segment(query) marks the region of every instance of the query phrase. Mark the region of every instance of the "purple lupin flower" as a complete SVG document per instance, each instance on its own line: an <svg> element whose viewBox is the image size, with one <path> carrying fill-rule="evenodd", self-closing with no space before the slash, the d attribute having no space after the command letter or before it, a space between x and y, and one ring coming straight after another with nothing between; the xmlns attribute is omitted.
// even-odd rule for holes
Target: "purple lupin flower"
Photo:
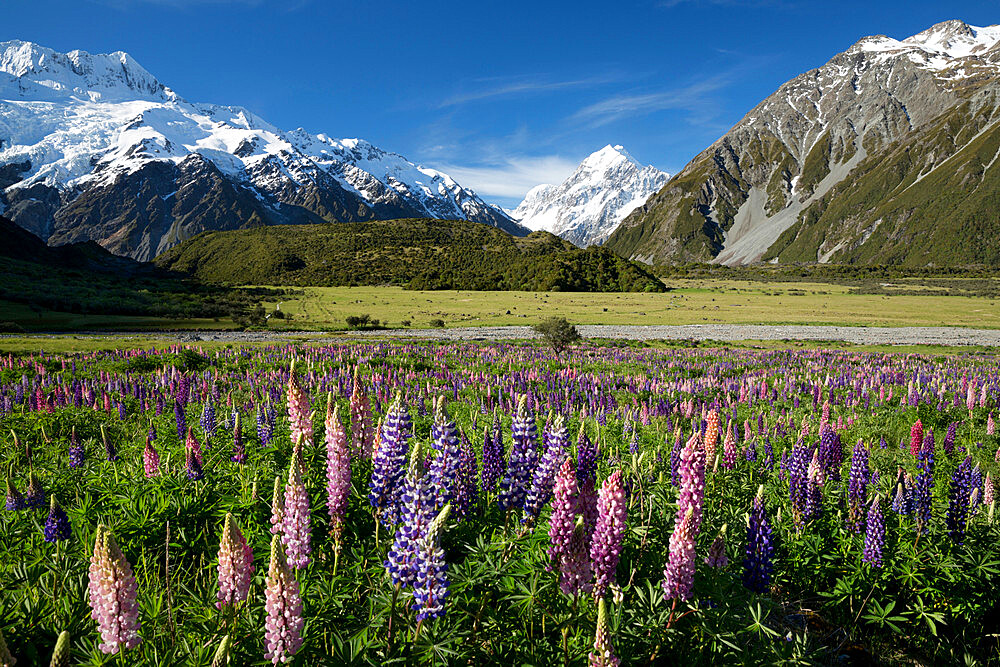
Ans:
<svg viewBox="0 0 1000 667"><path fill-rule="evenodd" d="M951 456L954 451L954 446L957 433L957 422L950 423L945 437L943 441L943 448L946 455Z"/></svg>
<svg viewBox="0 0 1000 667"><path fill-rule="evenodd" d="M218 589L216 606L221 609L225 605L233 606L247 599L254 571L252 550L239 528L231 513L226 515L218 553Z"/></svg>
<svg viewBox="0 0 1000 667"><path fill-rule="evenodd" d="M199 443L194 436L191 428L189 428L185 445L185 456L186 470L188 478L195 481L204 479L204 474L202 464L202 456Z"/></svg>
<svg viewBox="0 0 1000 667"><path fill-rule="evenodd" d="M769 588L773 567L772 559L774 550L772 530L767 517L763 501L763 488L761 487L753 502L747 529L747 542L744 561L743 583L750 590L758 594L764 594Z"/></svg>
<svg viewBox="0 0 1000 667"><path fill-rule="evenodd" d="M929 434L925 440L925 447L921 449L918 459L919 472L911 494L910 507L917 525L918 532L925 534L929 533L932 516L933 488L934 484L933 470L934 464L933 436ZM927 447L927 440L930 440L931 446Z"/></svg>
<svg viewBox="0 0 1000 667"><path fill-rule="evenodd" d="M240 420L240 414L236 412L233 427L233 453L230 460L241 465L246 463L247 458Z"/></svg>
<svg viewBox="0 0 1000 667"><path fill-rule="evenodd" d="M619 667L620 661L614 652L610 637L610 630L607 618L607 603L602 596L598 601L598 613L595 637L594 650L588 656L588 667Z"/></svg>
<svg viewBox="0 0 1000 667"><path fill-rule="evenodd" d="M30 471L25 496L25 502L28 509L38 509L44 507L46 503L46 495L43 488L34 471Z"/></svg>
<svg viewBox="0 0 1000 667"><path fill-rule="evenodd" d="M72 468L77 468L83 465L85 454L85 450L77 435L74 426L71 430L70 439L70 443L68 451L69 459L69 466Z"/></svg>
<svg viewBox="0 0 1000 667"><path fill-rule="evenodd" d="M325 422L326 466L327 480L327 507L331 522L331 532L338 554L340 549L348 496L351 489L351 463L346 432L339 418L339 408L334 407L332 392L329 396Z"/></svg>
<svg viewBox="0 0 1000 667"><path fill-rule="evenodd" d="M411 608L415 611L418 624L426 620L441 617L445 614L444 604L449 592L449 581L447 577L447 565L444 552L440 545L441 535L450 512L450 505L445 505L435 518L431 521L426 530L416 544L417 554L414 581L414 600Z"/></svg>
<svg viewBox="0 0 1000 667"><path fill-rule="evenodd" d="M186 425L186 417L183 405L180 400L175 399L175 406L174 406L176 426L179 440L184 440L187 428Z"/></svg>
<svg viewBox="0 0 1000 667"><path fill-rule="evenodd" d="M217 425L216 412L214 404L211 400L206 400L202 412L200 420L200 424L204 433L207 446L213 434L215 433Z"/></svg>
<svg viewBox="0 0 1000 667"><path fill-rule="evenodd" d="M103 424L100 427L100 431L103 447L104 447L107 461L112 462L117 461L119 457L118 456L117 449L112 440L108 437Z"/></svg>
<svg viewBox="0 0 1000 667"><path fill-rule="evenodd" d="M493 433L499 432L499 421L495 419L492 432L489 423L484 428L482 482L483 494L491 494L495 493L505 465L503 454L502 438L493 437Z"/></svg>
<svg viewBox="0 0 1000 667"><path fill-rule="evenodd" d="M840 437L831 425L825 425L821 430L820 446L817 452L819 464L826 479L840 480L840 467L843 462L843 449Z"/></svg>
<svg viewBox="0 0 1000 667"><path fill-rule="evenodd" d="M682 438L682 434L681 427L678 425L676 430L675 439L671 452L670 460L671 472L671 484L678 487L680 483L680 468L681 454L684 444Z"/></svg>
<svg viewBox="0 0 1000 667"><path fill-rule="evenodd" d="M309 498L301 476L299 456L293 454L284 495L284 515L282 523L282 541L285 548L288 563L292 568L299 569L306 567L310 563L311 543L310 526L311 518Z"/></svg>
<svg viewBox="0 0 1000 667"><path fill-rule="evenodd" d="M138 587L130 565L122 553L109 529L99 523L96 533L94 550L89 569L89 601L92 611L92 618L97 622L102 639L99 649L106 654L115 653L134 647L141 642L137 599Z"/></svg>
<svg viewBox="0 0 1000 667"><path fill-rule="evenodd" d="M536 521L542 509L552 496L555 479L559 467L566 458L566 451L569 446L569 440L568 433L561 415L557 415L549 428L544 433L545 448L544 453L534 472L531 485L525 498L525 513L522 521L529 523Z"/></svg>
<svg viewBox="0 0 1000 667"><path fill-rule="evenodd" d="M8 511L18 511L26 509L27 507L24 497L18 490L9 477L6 477L6 504L5 506Z"/></svg>
<svg viewBox="0 0 1000 667"><path fill-rule="evenodd" d="M266 658L271 660L273 664L289 661L302 645L301 633L304 623L299 585L289 567L284 550L278 535L272 538L269 569L265 584L265 600L266 618L265 622Z"/></svg>
<svg viewBox="0 0 1000 667"><path fill-rule="evenodd" d="M884 519L879 499L877 494L868 511L866 525L867 523L862 558L864 562L875 568L881 568L884 563L885 529Z"/></svg>
<svg viewBox="0 0 1000 667"><path fill-rule="evenodd" d="M704 561L708 566L719 569L724 568L728 565L728 559L726 554L725 539L726 530L727 526L724 524L710 547Z"/></svg>
<svg viewBox="0 0 1000 667"><path fill-rule="evenodd" d="M455 497L456 517L458 521L472 514L477 508L479 497L479 492L477 482L478 464L475 451L471 444L463 434L461 439L462 443L461 447L457 489Z"/></svg>
<svg viewBox="0 0 1000 667"><path fill-rule="evenodd" d="M433 447L438 453L431 463L428 472L435 497L436 509L439 509L454 499L458 490L459 470L461 463L461 446L456 425L448 416L445 406L445 399L442 394L434 403L434 420L431 430Z"/></svg>
<svg viewBox="0 0 1000 667"><path fill-rule="evenodd" d="M601 487L597 501L598 517L590 547L590 556L595 577L594 595L602 598L609 585L615 582L616 572L624 535L627 509L625 505L621 471L616 469L605 481Z"/></svg>
<svg viewBox="0 0 1000 667"><path fill-rule="evenodd" d="M501 509L506 511L524 508L525 500L537 459L536 439L537 431L534 418L527 409L527 395L522 395L518 402L517 411L512 423L512 447L505 475L501 481L498 502Z"/></svg>
<svg viewBox="0 0 1000 667"><path fill-rule="evenodd" d="M61 541L68 540L71 536L72 531L70 522L66 513L59 504L54 494L51 496L49 513L44 526L44 538L46 542L53 543L57 541Z"/></svg>
<svg viewBox="0 0 1000 667"><path fill-rule="evenodd" d="M869 467L869 452L860 439L852 452L852 455L848 485L848 516L847 521L848 527L856 533L860 533L864 528L864 502L867 495L867 489L871 475Z"/></svg>
<svg viewBox="0 0 1000 667"><path fill-rule="evenodd" d="M393 545L389 552L385 566L394 584L403 587L413 586L417 576L420 554L420 541L426 536L428 528L434 517L434 493L429 474L423 473L421 461L422 449L418 441L412 449L403 491L399 525L396 530Z"/></svg>
<svg viewBox="0 0 1000 667"><path fill-rule="evenodd" d="M144 473L146 478L152 478L160 475L160 458L151 438L147 435L146 444L143 453L143 461Z"/></svg>
<svg viewBox="0 0 1000 667"><path fill-rule="evenodd" d="M369 501L378 512L380 521L387 526L397 524L399 516L409 438L413 436L410 417L403 405L401 399L398 395L389 408L381 428L381 442L373 457L373 468L369 488Z"/></svg>
<svg viewBox="0 0 1000 667"><path fill-rule="evenodd" d="M971 465L971 460L968 455L957 467L952 475L949 493L949 507L946 521L949 535L955 544L962 544L964 541L969 508L971 481L972 472Z"/></svg>
<svg viewBox="0 0 1000 667"><path fill-rule="evenodd" d="M590 439L586 431L585 424L581 423L580 431L578 435L577 444L577 458L576 473L578 485L581 487L588 483L593 487L596 485L597 462L598 453L596 445Z"/></svg>

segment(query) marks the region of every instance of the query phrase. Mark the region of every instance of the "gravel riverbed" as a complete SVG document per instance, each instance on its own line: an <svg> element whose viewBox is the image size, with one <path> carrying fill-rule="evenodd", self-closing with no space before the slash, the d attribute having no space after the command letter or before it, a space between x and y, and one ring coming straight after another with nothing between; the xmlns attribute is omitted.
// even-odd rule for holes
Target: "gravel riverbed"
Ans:
<svg viewBox="0 0 1000 667"><path fill-rule="evenodd" d="M631 325L578 325L578 329L583 337L631 340L656 340L739 341L764 340L841 341L857 344L899 345L1000 346L1000 330L950 327L857 327L794 325L738 325L710 324L706 325L653 326ZM148 337L176 340L180 342L205 341L252 342L294 340L314 342L350 339L383 338L451 340L482 340L487 341L537 338L537 334L528 326L503 326L432 329L409 329L362 332L262 332L200 331L192 332L156 331L107 333L103 332L78 332L75 336Z"/></svg>

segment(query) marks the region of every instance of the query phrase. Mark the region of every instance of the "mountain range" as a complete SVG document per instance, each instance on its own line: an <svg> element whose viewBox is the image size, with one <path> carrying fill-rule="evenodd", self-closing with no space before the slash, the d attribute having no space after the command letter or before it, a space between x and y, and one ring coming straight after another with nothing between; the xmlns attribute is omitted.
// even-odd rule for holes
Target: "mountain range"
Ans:
<svg viewBox="0 0 1000 667"><path fill-rule="evenodd" d="M183 240L208 229L233 229L285 223L345 222L410 217L469 220L494 226L519 237L529 232L446 174L416 164L359 139L336 139L302 130L282 131L244 108L189 102L163 84L126 53L92 55L79 50L63 54L27 41L0 42L0 212L52 245L94 240L113 253L147 261Z"/></svg>
<svg viewBox="0 0 1000 667"><path fill-rule="evenodd" d="M620 145L607 145L586 158L567 179L558 185L543 184L532 189L510 216L529 229L548 231L583 247L603 243L623 219L666 183L670 175L651 166L642 166Z"/></svg>
<svg viewBox="0 0 1000 667"><path fill-rule="evenodd" d="M884 36L866 37L822 66L790 80L750 111L739 123L695 158L623 222L607 241L607 247L624 256L652 263L711 261L732 265L759 262L825 262L927 266L975 264L1000 265L999 165L1000 149L1000 26L980 28L949 20L901 41Z"/></svg>

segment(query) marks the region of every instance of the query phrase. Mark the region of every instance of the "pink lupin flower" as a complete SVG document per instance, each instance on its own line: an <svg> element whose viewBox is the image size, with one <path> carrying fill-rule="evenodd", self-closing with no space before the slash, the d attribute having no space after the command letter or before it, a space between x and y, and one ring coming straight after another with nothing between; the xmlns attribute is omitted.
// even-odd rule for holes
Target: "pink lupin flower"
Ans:
<svg viewBox="0 0 1000 667"><path fill-rule="evenodd" d="M143 453L143 459L144 473L146 478L152 478L160 475L160 460L159 455L153 444L151 439L147 436L146 444Z"/></svg>
<svg viewBox="0 0 1000 667"><path fill-rule="evenodd" d="M92 611L92 618L97 621L102 640L100 650L107 654L119 652L124 649L133 648L141 642L137 599L138 587L130 565L122 553L109 529L100 523L96 532L94 550L89 569L89 601Z"/></svg>
<svg viewBox="0 0 1000 667"><path fill-rule="evenodd" d="M576 477L571 461L568 457L563 462L555 478L552 505L549 522L549 529L550 545L547 552L550 560L549 567L554 566L558 568L563 554L568 548L575 528L578 503L578 489Z"/></svg>
<svg viewBox="0 0 1000 667"><path fill-rule="evenodd" d="M221 609L223 605L234 605L247 599L254 569L252 551L231 513L227 512L218 553L218 599L216 606Z"/></svg>
<svg viewBox="0 0 1000 667"><path fill-rule="evenodd" d="M312 415L310 409L310 400L308 394L301 386L295 373L295 361L293 360L290 370L286 396L288 413L292 442L299 442L300 436L306 445L311 446L313 442L313 436Z"/></svg>
<svg viewBox="0 0 1000 667"><path fill-rule="evenodd" d="M193 433L192 427L188 427L185 445L186 450L191 452L192 456L197 460L197 464L202 467L204 463L202 450L199 442Z"/></svg>
<svg viewBox="0 0 1000 667"><path fill-rule="evenodd" d="M733 426L731 419L728 424L727 432L724 443L723 452L723 467L727 469L731 469L735 467L737 461L738 453Z"/></svg>
<svg viewBox="0 0 1000 667"><path fill-rule="evenodd" d="M983 503L988 507L994 503L994 483L990 473L987 473L983 486Z"/></svg>
<svg viewBox="0 0 1000 667"><path fill-rule="evenodd" d="M607 618L607 603L602 596L598 602L598 614L594 648L593 652L588 655L588 667L617 667L621 664L619 658L615 655L610 638L610 631Z"/></svg>
<svg viewBox="0 0 1000 667"><path fill-rule="evenodd" d="M690 599L693 588L695 567L695 545L697 533L693 524L694 509L689 507L683 516L676 524L670 539L668 561L664 571L664 579L662 583L665 598L684 601Z"/></svg>
<svg viewBox="0 0 1000 667"><path fill-rule="evenodd" d="M339 419L339 408L334 408L332 393L328 397L327 412L325 422L325 435L327 466L327 506L331 522L331 530L336 548L339 552L348 495L351 488L351 463L345 430Z"/></svg>
<svg viewBox="0 0 1000 667"><path fill-rule="evenodd" d="M280 534L284 521L285 510L284 509L284 496L282 483L280 475L275 477L274 489L272 497L271 508L272 513L270 520L272 534Z"/></svg>
<svg viewBox="0 0 1000 667"><path fill-rule="evenodd" d="M595 576L594 595L602 598L609 585L615 582L616 570L622 547L626 518L626 510L621 471L615 470L604 482L599 492L597 504L598 516L590 548L590 555Z"/></svg>
<svg viewBox="0 0 1000 667"><path fill-rule="evenodd" d="M705 489L705 478L706 452L701 445L700 439L696 433L690 437L681 451L678 472L680 479L680 486L677 503L678 509L675 524L679 522L683 515L689 507L693 509L694 526L700 527Z"/></svg>
<svg viewBox="0 0 1000 667"><path fill-rule="evenodd" d="M304 623L299 586L290 569L279 536L275 535L272 539L269 570L266 580L265 593L265 608L267 616L265 622L265 638L267 646L265 657L276 664L290 661L302 644L301 633Z"/></svg>
<svg viewBox="0 0 1000 667"><path fill-rule="evenodd" d="M377 441L372 422L370 402L356 373L350 401L350 414L352 434L352 447L356 456L371 459L374 454L373 449L376 441Z"/></svg>
<svg viewBox="0 0 1000 667"><path fill-rule="evenodd" d="M719 416L717 411L714 409L707 414L704 442L704 448L707 462L714 462L716 454L716 447L718 442Z"/></svg>
<svg viewBox="0 0 1000 667"><path fill-rule="evenodd" d="M309 555L311 551L310 532L310 508L308 496L301 475L299 457L293 454L284 496L284 517L282 523L282 541L287 551L288 564L297 569L305 567L310 561Z"/></svg>
<svg viewBox="0 0 1000 667"><path fill-rule="evenodd" d="M911 428L911 440L910 451L913 456L917 456L921 449L923 441L923 426L921 420L918 418Z"/></svg>
<svg viewBox="0 0 1000 667"><path fill-rule="evenodd" d="M996 429L995 422L993 417L992 410L988 416L986 430L987 435L994 435Z"/></svg>
<svg viewBox="0 0 1000 667"><path fill-rule="evenodd" d="M551 543L548 552L550 562L549 569L555 567L559 573L559 585L564 594L572 596L580 592L589 592L592 587L592 571L589 553L587 526L584 519L577 477L570 459L566 459L561 466L555 481L549 532Z"/></svg>

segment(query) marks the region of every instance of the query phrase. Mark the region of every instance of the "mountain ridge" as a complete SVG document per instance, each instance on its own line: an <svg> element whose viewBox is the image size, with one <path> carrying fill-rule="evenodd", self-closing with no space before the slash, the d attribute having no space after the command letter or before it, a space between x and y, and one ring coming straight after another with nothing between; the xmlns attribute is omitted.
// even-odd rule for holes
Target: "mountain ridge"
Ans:
<svg viewBox="0 0 1000 667"><path fill-rule="evenodd" d="M125 52L96 55L77 50L63 54L26 41L0 42L0 212L54 245L92 239L116 253L147 261L184 238L219 226L219 216L228 216L226 228L264 224L342 222L409 217L431 217L473 220L522 236L529 232L443 172L423 167L359 139L337 139L301 130L283 131L242 107L189 102L164 85ZM92 221L118 220L118 227ZM194 178L208 175L210 187Z"/></svg>
<svg viewBox="0 0 1000 667"><path fill-rule="evenodd" d="M1000 27L977 28L958 21L946 21L901 41L882 36L865 37L821 66L791 79L747 113L735 126L691 161L657 193L631 214L608 240L608 246L624 256L654 263L713 261L734 265L765 261L875 261L874 245L882 236L865 233L876 226L878 201L846 210L836 202L849 188L864 188L854 176L862 172L869 179L900 182L878 159L897 150L963 107L966 121L983 109L992 117L1000 75ZM836 221L843 231L835 241L812 234L819 244L804 253L802 237L793 249L789 229L801 229L802 221L822 218L822 211L831 208L851 217ZM958 150L955 132L934 142L938 150L923 152L922 170L940 169ZM965 251L951 257L913 251L894 255L895 260L911 265L929 262L940 265L976 261ZM919 233L938 238L947 236L947 219L924 217L913 207L902 214L920 219ZM991 218L989 224L1000 231L1000 221ZM896 236L908 235L893 224ZM782 237L783 255L775 246ZM855 251L867 242L869 250Z"/></svg>

